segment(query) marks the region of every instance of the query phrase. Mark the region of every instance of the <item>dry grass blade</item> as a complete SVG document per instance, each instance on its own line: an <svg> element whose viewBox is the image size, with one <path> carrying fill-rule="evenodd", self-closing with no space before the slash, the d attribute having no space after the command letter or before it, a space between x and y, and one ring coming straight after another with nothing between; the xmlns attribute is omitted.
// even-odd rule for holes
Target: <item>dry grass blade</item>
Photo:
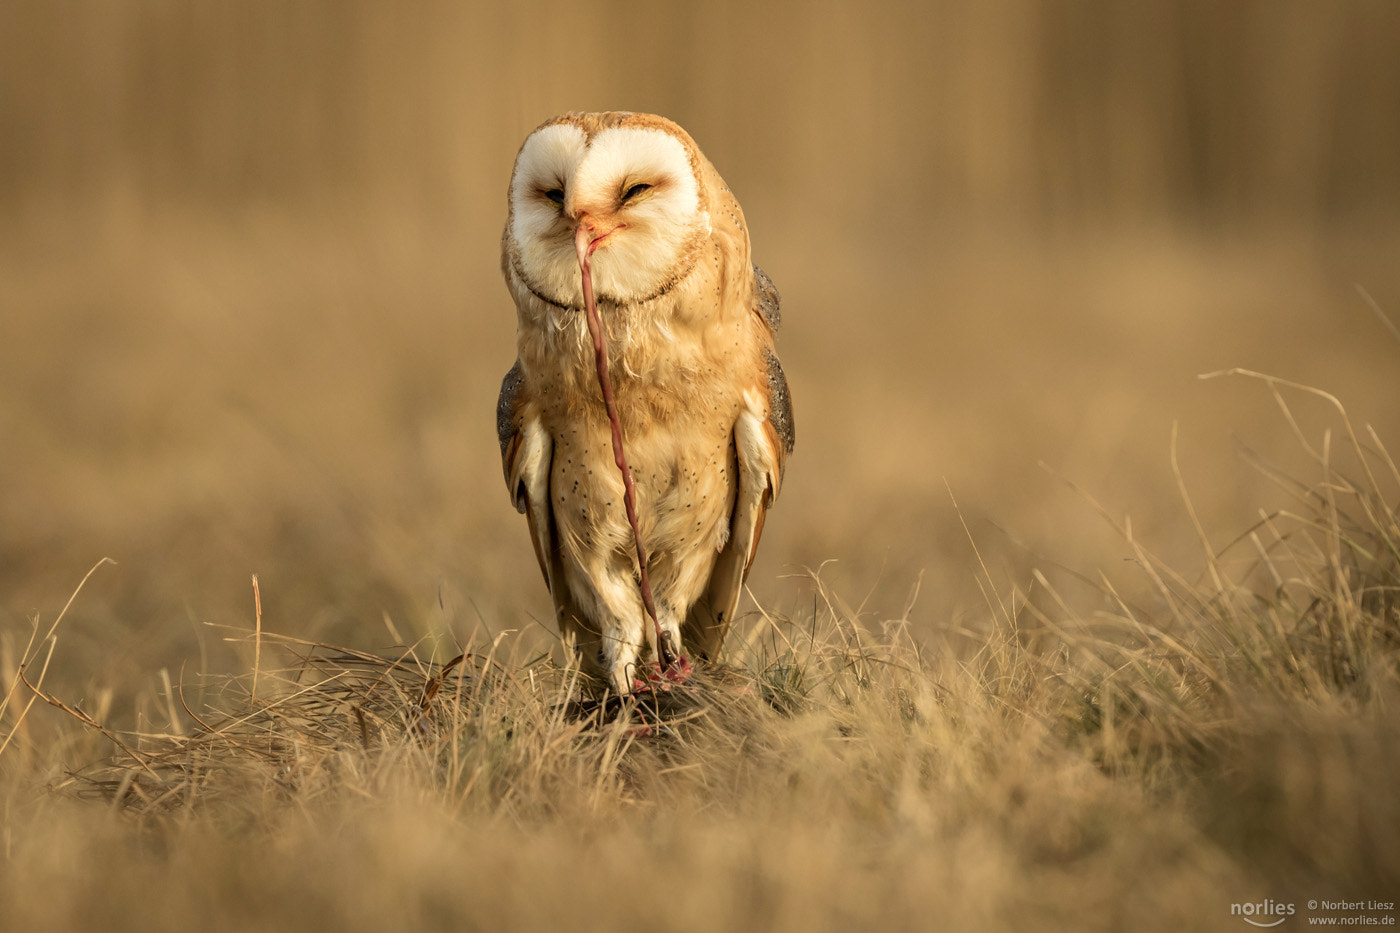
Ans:
<svg viewBox="0 0 1400 933"><path fill-rule="evenodd" d="M37 682L42 685L54 647L54 637L58 627L92 575L105 564L115 564L113 560L104 557L90 568L69 597L42 639L38 639L38 623L36 618L29 640L21 654L23 659L15 676L0 703L0 723L2 723L19 684L22 680L28 687L28 681L24 679L24 670L32 661L36 643L49 645L44 664ZM42 696L38 691L31 687L34 695L16 716L15 721L0 744L0 758L2 758L21 728L36 697Z"/></svg>
<svg viewBox="0 0 1400 933"><path fill-rule="evenodd" d="M29 680L23 667L20 668L19 677L35 696L67 714L84 725L100 733L111 741L138 765L154 776L154 772L145 764L142 755L125 743L113 732L79 709L67 704L43 690L39 684Z"/></svg>
<svg viewBox="0 0 1400 933"><path fill-rule="evenodd" d="M1396 340L1400 342L1400 329L1365 287L1358 283L1355 287L1357 291L1385 328Z"/></svg>

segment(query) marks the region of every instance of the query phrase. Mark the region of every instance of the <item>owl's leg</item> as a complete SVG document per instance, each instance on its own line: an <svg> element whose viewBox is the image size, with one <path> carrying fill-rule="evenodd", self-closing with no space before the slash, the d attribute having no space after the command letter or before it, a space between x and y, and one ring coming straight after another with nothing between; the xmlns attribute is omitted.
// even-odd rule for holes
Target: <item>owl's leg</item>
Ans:
<svg viewBox="0 0 1400 933"><path fill-rule="evenodd" d="M629 696L633 691L633 685L637 677L640 651L639 638L631 639L614 631L604 635L600 649L610 686L613 692L620 696Z"/></svg>
<svg viewBox="0 0 1400 933"><path fill-rule="evenodd" d="M642 655L650 640L645 637L652 632L650 622L639 602L635 614L631 618L641 622L627 626L618 625L611 629L612 634L605 634L599 649L600 659L615 692L624 696L633 692L638 682L648 683L655 675L651 668L643 669ZM679 620L674 608L663 604L657 606L662 638L669 641L673 658L683 654ZM653 651L651 661L656 663L657 655Z"/></svg>
<svg viewBox="0 0 1400 933"><path fill-rule="evenodd" d="M639 658L646 642L643 621L647 618L629 566L600 557L586 556L579 564L570 565L566 570L566 577L578 603L583 606L596 636L597 667L614 692L623 696L631 694L633 681L638 672Z"/></svg>

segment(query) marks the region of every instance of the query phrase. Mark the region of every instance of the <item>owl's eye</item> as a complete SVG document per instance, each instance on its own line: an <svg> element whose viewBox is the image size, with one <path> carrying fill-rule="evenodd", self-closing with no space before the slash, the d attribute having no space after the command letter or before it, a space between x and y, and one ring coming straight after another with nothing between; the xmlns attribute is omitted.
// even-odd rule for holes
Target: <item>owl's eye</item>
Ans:
<svg viewBox="0 0 1400 933"><path fill-rule="evenodd" d="M546 190L545 194L547 198L557 204L562 205L564 202L564 190L557 188Z"/></svg>
<svg viewBox="0 0 1400 933"><path fill-rule="evenodd" d="M626 202L630 200L634 197L651 188L652 185L645 183L638 183L629 187L623 195L622 201Z"/></svg>

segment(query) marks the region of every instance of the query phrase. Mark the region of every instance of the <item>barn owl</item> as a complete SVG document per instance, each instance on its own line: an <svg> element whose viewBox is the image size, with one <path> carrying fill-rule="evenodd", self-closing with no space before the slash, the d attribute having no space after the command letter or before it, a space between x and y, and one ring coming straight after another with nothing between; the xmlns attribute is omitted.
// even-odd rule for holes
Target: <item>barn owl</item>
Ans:
<svg viewBox="0 0 1400 933"><path fill-rule="evenodd" d="M585 320L580 272L586 248L596 298L608 342L607 360L636 492L638 526L645 543L661 639L714 660L736 611L769 507L780 491L786 459L794 445L794 425L788 385L772 345L779 320L778 294L767 276L752 263L748 233L739 203L688 134L671 120L648 114L611 112L562 115L540 126L525 139L514 164L502 245L502 271L518 313L517 360L503 381L496 415L505 477L512 502L525 516L561 634L577 653L583 670L620 695L631 693L642 660L662 657L639 594L639 566Z"/></svg>

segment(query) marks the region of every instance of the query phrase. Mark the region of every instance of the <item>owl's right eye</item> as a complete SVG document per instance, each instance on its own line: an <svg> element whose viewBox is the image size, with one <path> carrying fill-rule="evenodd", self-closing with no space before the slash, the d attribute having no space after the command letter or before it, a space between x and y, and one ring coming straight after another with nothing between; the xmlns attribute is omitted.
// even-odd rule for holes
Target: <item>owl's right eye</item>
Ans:
<svg viewBox="0 0 1400 933"><path fill-rule="evenodd" d="M550 200L559 205L564 204L564 190L557 188L553 188L545 191L545 196Z"/></svg>

